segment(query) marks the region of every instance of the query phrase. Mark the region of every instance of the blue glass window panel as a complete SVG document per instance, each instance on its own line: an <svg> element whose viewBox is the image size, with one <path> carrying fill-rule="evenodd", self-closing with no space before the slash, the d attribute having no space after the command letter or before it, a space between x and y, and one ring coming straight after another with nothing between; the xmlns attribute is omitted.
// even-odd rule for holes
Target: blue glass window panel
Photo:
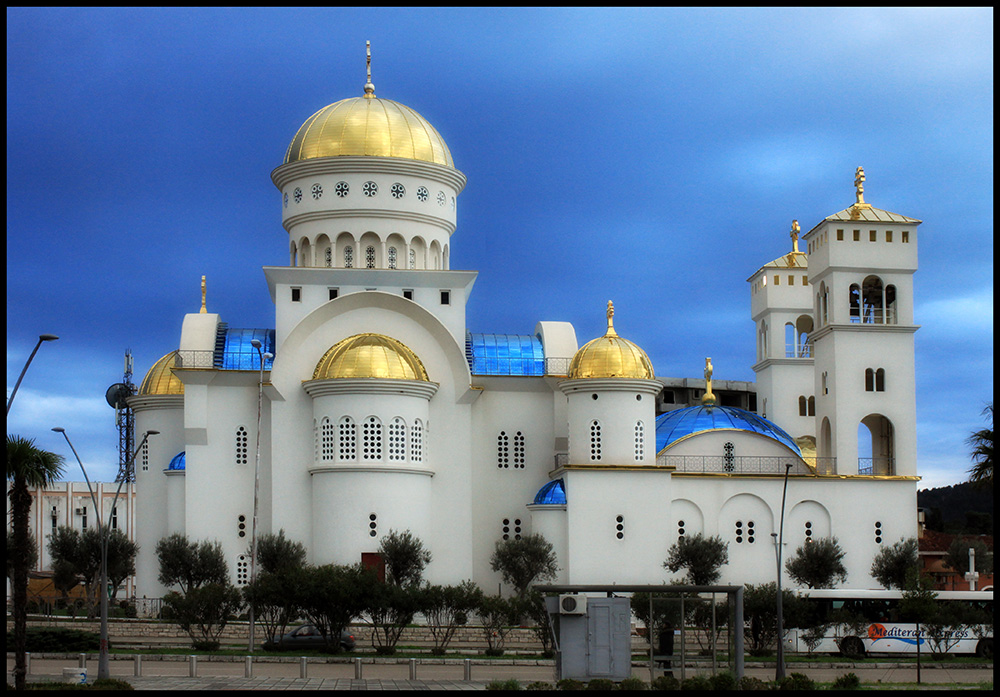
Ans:
<svg viewBox="0 0 1000 697"><path fill-rule="evenodd" d="M275 354L275 329L227 329L224 345L221 356L216 356L216 365L225 370L260 370L260 364L259 355L256 348L251 345L251 341L257 339L262 343L261 352ZM264 370L271 370L273 359L265 359Z"/></svg>
<svg viewBox="0 0 1000 697"><path fill-rule="evenodd" d="M168 466L168 470L186 470L186 451L182 451L172 458Z"/></svg>
<svg viewBox="0 0 1000 697"><path fill-rule="evenodd" d="M536 495L533 502L535 504L567 504L567 499L563 479L558 479L549 482L540 489Z"/></svg>
<svg viewBox="0 0 1000 697"><path fill-rule="evenodd" d="M735 407L713 406L714 407L697 406L670 411L660 415L656 420L656 443L657 453L680 439L693 433L723 428L742 430L766 436L783 444L800 456L800 449L791 436L778 426L758 415Z"/></svg>
<svg viewBox="0 0 1000 697"><path fill-rule="evenodd" d="M466 355L472 373L476 375L521 376L545 376L544 351L541 342L534 336L522 335L467 333L466 348Z"/></svg>

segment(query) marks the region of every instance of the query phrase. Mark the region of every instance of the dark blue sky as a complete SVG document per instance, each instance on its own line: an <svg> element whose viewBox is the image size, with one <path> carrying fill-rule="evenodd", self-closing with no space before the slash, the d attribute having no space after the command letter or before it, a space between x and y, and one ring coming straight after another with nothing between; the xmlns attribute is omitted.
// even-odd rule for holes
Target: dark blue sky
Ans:
<svg viewBox="0 0 1000 697"><path fill-rule="evenodd" d="M49 449L72 456L50 427L65 426L94 479L114 478L117 432L103 392L121 377L124 349L134 352L137 383L156 359L177 347L183 314L199 310L201 274L208 276L208 307L234 327L274 327L273 310L260 266L287 264L287 236L280 224L280 198L269 177L301 122L324 105L363 93L366 39L371 41L376 94L414 108L439 130L469 183L459 200L459 225L452 241L452 268L479 270L467 321L472 331L528 334L539 319L572 321L581 344L603 332L605 302L615 300L615 329L647 350L659 376L698 377L709 355L718 379L753 380L754 337L747 277L788 250L791 219L805 230L854 202L854 169L866 168L866 202L920 220L920 268L915 278L919 471L928 487L962 481L969 464L965 437L983 424L980 412L993 395L993 9L984 9L262 9L7 9L7 389L8 395L40 332L62 337L42 347L16 397L7 428ZM66 478L81 479L73 459Z"/></svg>

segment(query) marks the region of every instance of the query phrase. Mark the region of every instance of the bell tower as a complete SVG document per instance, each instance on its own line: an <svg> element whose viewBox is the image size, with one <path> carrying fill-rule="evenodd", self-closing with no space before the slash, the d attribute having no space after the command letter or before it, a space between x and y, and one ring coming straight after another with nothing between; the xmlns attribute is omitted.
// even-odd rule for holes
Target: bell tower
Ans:
<svg viewBox="0 0 1000 697"><path fill-rule="evenodd" d="M858 166L855 176L856 202L848 208L826 218L803 236L808 246L808 268L816 326L812 338L815 376L817 456L836 459L836 473L852 475L916 475L914 332L919 328L913 322L913 275L917 269L917 227L922 221L873 207L864 201L864 170Z"/></svg>

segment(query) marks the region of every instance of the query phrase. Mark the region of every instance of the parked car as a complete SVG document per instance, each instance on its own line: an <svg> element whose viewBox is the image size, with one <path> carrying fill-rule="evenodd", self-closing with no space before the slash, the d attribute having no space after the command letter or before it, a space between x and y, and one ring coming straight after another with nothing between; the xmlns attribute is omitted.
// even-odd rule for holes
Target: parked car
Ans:
<svg viewBox="0 0 1000 697"><path fill-rule="evenodd" d="M267 648L275 650L323 649L327 646L319 629L310 624L305 624L290 631L282 636L273 636ZM346 629L341 633L340 644L341 650L350 651L355 648L355 636Z"/></svg>

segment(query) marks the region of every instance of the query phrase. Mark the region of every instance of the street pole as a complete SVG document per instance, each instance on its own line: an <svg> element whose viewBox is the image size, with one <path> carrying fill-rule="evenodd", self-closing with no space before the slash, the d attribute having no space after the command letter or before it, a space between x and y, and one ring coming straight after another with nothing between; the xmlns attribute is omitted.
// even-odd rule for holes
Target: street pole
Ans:
<svg viewBox="0 0 1000 697"><path fill-rule="evenodd" d="M261 417L262 409L264 364L265 358L274 358L271 353L263 353L261 341L254 339L250 343L257 351L260 362L257 423L256 434L256 448L254 472L253 512L252 519L250 573L250 584L254 583L256 576L257 538L257 530L259 503L259 478ZM253 654L255 643L255 616L253 604L250 604L249 613L249 642L248 651Z"/></svg>
<svg viewBox="0 0 1000 697"><path fill-rule="evenodd" d="M13 400L27 370L39 348L43 342L52 341L56 340L60 337L50 334L41 334L35 346L23 368L7 401L6 412L9 415Z"/></svg>
<svg viewBox="0 0 1000 697"><path fill-rule="evenodd" d="M784 648L783 615L782 580L782 570L781 566L783 539L783 524L788 478L792 464L786 463L785 468L780 518L778 534L772 533L772 537L776 537L777 587L777 660L775 677L776 681L783 679L785 675Z"/></svg>
<svg viewBox="0 0 1000 697"><path fill-rule="evenodd" d="M80 457L71 442L64 428L57 427L52 430L63 434L79 464L84 475L94 507L100 533L101 577L99 592L100 596L100 639L98 675L98 679L110 678L108 610L108 565L107 561L110 532L110 524L105 525L103 513L97 502L95 493ZM153 430L145 431L142 441L132 455L129 465L133 464L136 457L150 435L155 435L160 432ZM114 511L125 477L119 483L112 504L112 511Z"/></svg>

